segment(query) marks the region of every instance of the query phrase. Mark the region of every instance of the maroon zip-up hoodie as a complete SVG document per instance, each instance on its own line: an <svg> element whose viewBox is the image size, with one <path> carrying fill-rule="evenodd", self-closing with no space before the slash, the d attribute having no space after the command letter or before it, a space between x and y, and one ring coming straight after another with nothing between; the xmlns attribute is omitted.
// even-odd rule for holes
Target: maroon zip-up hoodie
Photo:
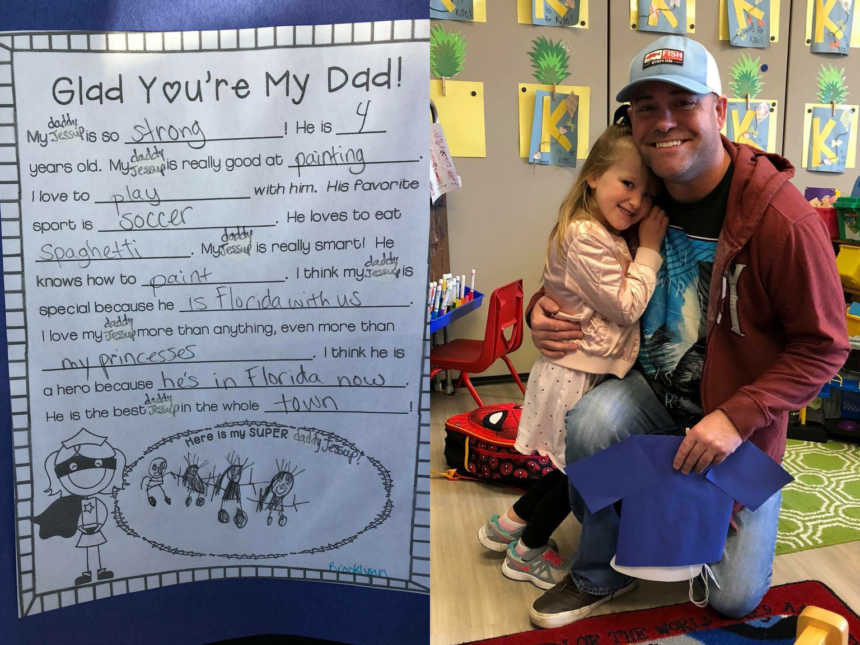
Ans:
<svg viewBox="0 0 860 645"><path fill-rule="evenodd" d="M842 366L849 351L843 291L836 267L832 244L821 218L789 181L795 172L789 160L722 138L734 166L726 213L715 255L709 294L707 350L701 385L702 404L705 414L719 408L730 418L740 433L779 463L784 453L788 413L806 405Z"/></svg>

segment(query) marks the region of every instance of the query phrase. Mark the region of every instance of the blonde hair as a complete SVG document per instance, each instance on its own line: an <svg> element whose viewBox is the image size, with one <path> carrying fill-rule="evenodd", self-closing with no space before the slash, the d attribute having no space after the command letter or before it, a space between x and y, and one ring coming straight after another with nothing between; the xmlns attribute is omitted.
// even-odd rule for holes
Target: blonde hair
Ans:
<svg viewBox="0 0 860 645"><path fill-rule="evenodd" d="M567 229L574 220L586 218L595 219L610 230L615 231L605 220L599 211L593 197L593 189L588 185L588 180L598 178L625 155L632 153L638 154L632 138L632 130L626 125L612 124L600 135L591 149L577 177L560 207L557 221L550 233L547 248L547 259L554 243L560 253Z"/></svg>

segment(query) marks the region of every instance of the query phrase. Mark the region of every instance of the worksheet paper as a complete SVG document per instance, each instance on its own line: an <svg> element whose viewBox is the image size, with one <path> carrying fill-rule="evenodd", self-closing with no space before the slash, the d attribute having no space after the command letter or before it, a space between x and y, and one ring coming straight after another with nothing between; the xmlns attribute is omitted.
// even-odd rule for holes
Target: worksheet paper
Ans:
<svg viewBox="0 0 860 645"><path fill-rule="evenodd" d="M243 576L307 579L424 592L429 590L428 404L423 354L428 226L428 20L172 33L64 33L0 35L0 199L16 487L16 536L20 616L86 601L179 583Z"/></svg>

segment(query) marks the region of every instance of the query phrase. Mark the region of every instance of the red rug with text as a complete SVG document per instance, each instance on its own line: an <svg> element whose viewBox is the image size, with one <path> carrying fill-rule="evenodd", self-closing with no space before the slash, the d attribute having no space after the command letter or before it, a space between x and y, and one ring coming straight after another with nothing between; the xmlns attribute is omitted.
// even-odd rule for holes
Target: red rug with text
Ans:
<svg viewBox="0 0 860 645"><path fill-rule="evenodd" d="M770 589L756 610L741 620L724 618L709 608L700 608L690 603L604 615L584 619L567 626L548 630L534 630L483 640L473 641L471 645L618 645L644 642L682 645L734 645L757 642L761 645L794 644L797 617L807 605L814 605L840 614L848 620L850 634L849 645L857 645L860 637L860 617L848 607L824 584L814 580L777 586Z"/></svg>

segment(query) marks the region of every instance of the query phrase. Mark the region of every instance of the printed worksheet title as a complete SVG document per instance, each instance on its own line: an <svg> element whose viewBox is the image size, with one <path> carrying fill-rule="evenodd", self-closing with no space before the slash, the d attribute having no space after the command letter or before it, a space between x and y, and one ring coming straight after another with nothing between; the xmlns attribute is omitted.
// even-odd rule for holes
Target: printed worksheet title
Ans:
<svg viewBox="0 0 860 645"><path fill-rule="evenodd" d="M256 85L244 77L228 78L207 70L201 77L183 79L138 75L131 81L120 72L109 80L86 78L82 75L57 77L52 84L52 98L58 105L74 105L118 103L123 105L131 92L139 92L146 104L185 102L200 103L247 99L256 92L263 92L265 96L287 98L297 105L301 104L313 80L309 72L284 69L276 72L266 71ZM400 86L403 79L403 59L399 56L394 60L390 57L377 68L368 67L352 70L336 65L328 66L325 75L326 89L331 94L350 88L368 92L376 89L390 90Z"/></svg>

